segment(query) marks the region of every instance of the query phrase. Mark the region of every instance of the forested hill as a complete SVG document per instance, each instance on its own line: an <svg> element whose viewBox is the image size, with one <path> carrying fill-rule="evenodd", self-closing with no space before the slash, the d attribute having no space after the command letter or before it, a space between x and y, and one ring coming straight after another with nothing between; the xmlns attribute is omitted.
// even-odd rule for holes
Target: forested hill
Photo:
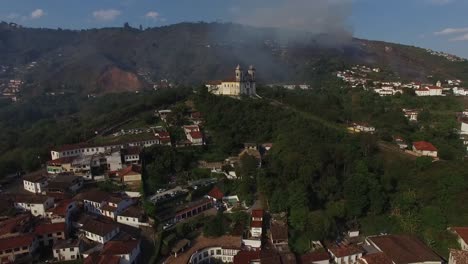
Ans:
<svg viewBox="0 0 468 264"><path fill-rule="evenodd" d="M283 32L279 35L276 30L255 28L232 24L208 23L183 23L164 27L144 29L130 27L95 29L76 31L57 29L32 29L2 22L0 26L0 78L19 78L26 81L24 95L37 95L45 92L68 91L84 94L89 93L103 93L138 90L151 87L153 83L165 79L177 84L196 84L208 79L226 78L237 64L256 65L262 83L281 82L319 82L322 78L331 76L331 72L348 64L361 64L374 65L395 71L403 78L423 80L429 75L462 79L468 75L468 62L451 62L443 57L432 55L424 49L387 43L355 39L337 38L325 35L311 36L301 33Z"/></svg>

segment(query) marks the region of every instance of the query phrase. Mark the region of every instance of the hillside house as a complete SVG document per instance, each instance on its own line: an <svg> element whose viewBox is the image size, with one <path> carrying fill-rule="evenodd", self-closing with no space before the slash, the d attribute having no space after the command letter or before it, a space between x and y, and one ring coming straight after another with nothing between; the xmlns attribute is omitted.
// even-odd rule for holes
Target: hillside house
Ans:
<svg viewBox="0 0 468 264"><path fill-rule="evenodd" d="M253 209L251 213L251 220L250 231L250 235L255 238L259 238L262 236L263 232L263 223L264 211L261 209Z"/></svg>
<svg viewBox="0 0 468 264"><path fill-rule="evenodd" d="M25 263L32 262L32 257L38 248L39 244L34 234L25 234L17 236L4 238L0 239L0 259L2 263L15 263L15 261L24 261Z"/></svg>
<svg viewBox="0 0 468 264"><path fill-rule="evenodd" d="M120 232L120 230L118 226L112 223L109 223L89 218L88 217L81 227L81 230L85 235L88 239L99 243L104 244L108 242Z"/></svg>
<svg viewBox="0 0 468 264"><path fill-rule="evenodd" d="M358 264L394 264L394 263L391 258L388 257L385 253L381 252L376 252L378 253L373 253L367 254L358 259Z"/></svg>
<svg viewBox="0 0 468 264"><path fill-rule="evenodd" d="M468 118L465 117L460 119L461 123L460 134L463 135L468 135Z"/></svg>
<svg viewBox="0 0 468 264"><path fill-rule="evenodd" d="M75 157L65 157L57 159L48 161L47 162L47 173L52 174L58 174L72 171L71 165Z"/></svg>
<svg viewBox="0 0 468 264"><path fill-rule="evenodd" d="M440 264L444 263L443 259L439 256L429 247L416 237L408 235L383 235L379 236L372 236L367 238L365 242L365 246L372 248L378 252L382 252L395 263L410 263L433 264Z"/></svg>
<svg viewBox="0 0 468 264"><path fill-rule="evenodd" d="M375 127L374 127L367 123L363 122L356 122L352 124L348 129L353 132L357 132L360 133L360 132L373 134L376 130Z"/></svg>
<svg viewBox="0 0 468 264"><path fill-rule="evenodd" d="M347 264L353 264L357 263L358 259L363 255L364 251L363 249L357 246L351 245L335 245L328 248L328 252L329 252L334 263Z"/></svg>
<svg viewBox="0 0 468 264"><path fill-rule="evenodd" d="M210 192L205 196L209 199L213 201L213 203L220 202L222 202L224 195L224 193L216 186L210 190Z"/></svg>
<svg viewBox="0 0 468 264"><path fill-rule="evenodd" d="M48 178L41 173L37 174L31 175L23 177L23 181L24 189L29 192L36 194L40 194L46 191L45 189L48 184Z"/></svg>
<svg viewBox="0 0 468 264"><path fill-rule="evenodd" d="M130 206L121 212L117 217L117 222L123 224L131 226L138 228L141 226L147 226L151 225L148 222L148 218L142 209L136 206Z"/></svg>
<svg viewBox="0 0 468 264"><path fill-rule="evenodd" d="M67 240L60 240L55 242L53 248L53 252L54 260L57 261L71 261L79 259L82 257L80 251L81 251L80 246L80 240L76 239L71 239Z"/></svg>
<svg viewBox="0 0 468 264"><path fill-rule="evenodd" d="M54 207L54 198L42 195L34 195L15 195L13 198L15 208L26 211L30 211L32 215L36 216L40 216L47 217L47 209Z"/></svg>
<svg viewBox="0 0 468 264"><path fill-rule="evenodd" d="M142 171L141 166L133 164L117 172L117 177L119 178L120 182L130 185L134 186L138 186L141 184L142 176Z"/></svg>
<svg viewBox="0 0 468 264"><path fill-rule="evenodd" d="M421 141L417 142L413 142L413 151L422 156L426 156L430 157L437 158L438 154L438 151L436 147L430 143L425 141Z"/></svg>
<svg viewBox="0 0 468 264"><path fill-rule="evenodd" d="M122 153L123 159L125 164L136 164L140 163L140 154L142 150L141 147L130 147L123 150L122 149Z"/></svg>
<svg viewBox="0 0 468 264"><path fill-rule="evenodd" d="M66 223L67 226L70 226L71 222L71 218L72 214L78 210L78 208L76 202L70 199L66 199L60 201L55 204L55 207L48 209L46 213L47 214L47 218L49 218L52 223L58 223L62 222Z"/></svg>
<svg viewBox="0 0 468 264"><path fill-rule="evenodd" d="M59 193L63 193L74 194L83 187L83 177L71 175L59 175L54 178L51 179L48 184L47 189L48 192Z"/></svg>
<svg viewBox="0 0 468 264"><path fill-rule="evenodd" d="M127 240L125 241L110 241L105 244L100 254L106 256L116 256L120 257L120 264L131 264L138 263L139 257L141 252L140 245L140 240Z"/></svg>
<svg viewBox="0 0 468 264"><path fill-rule="evenodd" d="M183 126L183 129L188 141L193 145L203 145L203 135L198 125L190 125L186 126Z"/></svg>
<svg viewBox="0 0 468 264"><path fill-rule="evenodd" d="M426 86L422 88L420 88L415 90L416 95L419 96L442 96L442 91L444 90L440 87L434 86Z"/></svg>
<svg viewBox="0 0 468 264"><path fill-rule="evenodd" d="M112 195L108 193L97 190L94 190L83 193L81 193L75 197L75 199L82 200L84 205L84 209L85 211L93 214L105 216L111 218L115 220L118 214L131 205L135 202L129 197Z"/></svg>
<svg viewBox="0 0 468 264"><path fill-rule="evenodd" d="M36 235L40 246L45 246L54 245L57 240L63 240L66 238L67 232L67 227L65 223L43 223L36 226L34 232Z"/></svg>
<svg viewBox="0 0 468 264"><path fill-rule="evenodd" d="M402 109L403 112L405 117L410 121L412 121L417 122L418 120L419 110L413 109Z"/></svg>

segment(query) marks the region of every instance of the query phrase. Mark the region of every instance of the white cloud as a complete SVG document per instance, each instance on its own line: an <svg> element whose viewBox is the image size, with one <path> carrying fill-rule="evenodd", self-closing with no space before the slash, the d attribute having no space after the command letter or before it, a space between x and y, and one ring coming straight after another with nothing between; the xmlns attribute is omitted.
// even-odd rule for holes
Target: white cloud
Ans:
<svg viewBox="0 0 468 264"><path fill-rule="evenodd" d="M113 9L109 9L105 10L98 10L93 12L93 17L98 20L103 21L111 21L115 19L119 16L121 15L121 11Z"/></svg>
<svg viewBox="0 0 468 264"><path fill-rule="evenodd" d="M450 41L468 41L468 33L463 35L450 39Z"/></svg>
<svg viewBox="0 0 468 264"><path fill-rule="evenodd" d="M150 19L157 20L160 18L160 14L158 12L154 11L152 11L148 12L145 16L145 17Z"/></svg>
<svg viewBox="0 0 468 264"><path fill-rule="evenodd" d="M464 33L468 32L468 27L464 27L466 28L447 28L437 32L434 32L435 35L449 35L453 34Z"/></svg>
<svg viewBox="0 0 468 264"><path fill-rule="evenodd" d="M30 18L33 19L38 19L44 16L45 14L44 10L40 9L35 9L37 10L32 11L30 15Z"/></svg>

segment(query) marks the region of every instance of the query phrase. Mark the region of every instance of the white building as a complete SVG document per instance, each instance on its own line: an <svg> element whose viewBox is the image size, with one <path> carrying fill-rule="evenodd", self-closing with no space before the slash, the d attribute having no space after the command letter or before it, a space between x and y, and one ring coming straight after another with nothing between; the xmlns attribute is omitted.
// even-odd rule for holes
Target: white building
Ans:
<svg viewBox="0 0 468 264"><path fill-rule="evenodd" d="M224 263L233 263L234 261L234 256L238 254L240 250L240 249L227 248L221 247L209 247L197 251L191 256L189 261L188 263L192 264L199 263L203 263L208 262L212 259L216 259L221 261Z"/></svg>
<svg viewBox="0 0 468 264"><path fill-rule="evenodd" d="M37 194L41 194L41 193L45 192L45 189L48 183L48 180L46 176L42 175L42 172L41 174L37 174L28 176L23 178L24 189L29 192Z"/></svg>
<svg viewBox="0 0 468 264"><path fill-rule="evenodd" d="M30 211L32 215L36 216L40 216L47 217L47 209L54 207L54 198L41 195L34 195L16 195L14 198L14 206L18 209L24 210L26 211Z"/></svg>
<svg viewBox="0 0 468 264"><path fill-rule="evenodd" d="M141 252L140 247L140 240L127 240L125 241L110 241L105 244L100 254L105 255L120 256L120 264L132 264L137 263Z"/></svg>
<svg viewBox="0 0 468 264"><path fill-rule="evenodd" d="M256 209L251 211L251 219L250 232L251 236L255 238L259 238L262 236L263 230L263 215L264 213L262 209Z"/></svg>
<svg viewBox="0 0 468 264"><path fill-rule="evenodd" d="M131 226L138 228L141 226L150 226L150 225L147 220L147 218L143 211L139 208L135 206L131 206L121 212L117 217L117 222L123 224Z"/></svg>
<svg viewBox="0 0 468 264"><path fill-rule="evenodd" d="M418 121L418 119L419 111L414 109L402 109L403 112L406 118L408 118L409 121L416 121L414 122Z"/></svg>
<svg viewBox="0 0 468 264"><path fill-rule="evenodd" d="M187 138L191 143L193 145L203 145L203 135L198 125L186 125L188 126L183 126L183 129L185 134Z"/></svg>
<svg viewBox="0 0 468 264"><path fill-rule="evenodd" d="M334 246L329 248L328 251L332 257L333 263L348 264L353 264L357 263L358 259L361 258L364 252L362 249L352 245L344 246L345 245L341 246Z"/></svg>
<svg viewBox="0 0 468 264"><path fill-rule="evenodd" d="M85 234L86 238L99 243L104 244L109 241L118 234L120 230L118 226L111 223L107 223L99 221L92 219L88 219L81 228L81 231Z"/></svg>
<svg viewBox="0 0 468 264"><path fill-rule="evenodd" d="M235 78L230 80L220 81L212 81L207 83L206 86L209 92L218 95L234 96L237 97L242 95L251 96L256 96L256 71L254 67L250 66L248 71L245 73L241 68L239 64L235 71Z"/></svg>
<svg viewBox="0 0 468 264"><path fill-rule="evenodd" d="M418 142L413 142L413 151L417 153L422 156L426 156L430 157L437 158L438 154L437 148L435 146L428 142L424 141L420 141Z"/></svg>
<svg viewBox="0 0 468 264"><path fill-rule="evenodd" d="M83 201L85 211L91 213L104 216L111 218L115 220L118 214L133 204L133 200L129 197L124 196L120 197L114 196L108 193L96 190L79 194L77 199L82 199Z"/></svg>
<svg viewBox="0 0 468 264"><path fill-rule="evenodd" d="M351 127L347 128L351 131L356 132L361 132L373 134L376 130L375 127L372 126L367 123L359 122L361 123L353 123Z"/></svg>
<svg viewBox="0 0 468 264"><path fill-rule="evenodd" d="M64 240L58 241L54 244L53 249L54 260L59 262L64 261L70 261L80 259L82 258L80 250L80 240L75 240L69 239L71 240Z"/></svg>
<svg viewBox="0 0 468 264"><path fill-rule="evenodd" d="M468 118L463 118L462 117L461 122L460 134L464 135L468 135Z"/></svg>
<svg viewBox="0 0 468 264"><path fill-rule="evenodd" d="M444 90L440 87L434 86L425 86L427 87L417 89L415 92L417 96L442 96L442 91Z"/></svg>

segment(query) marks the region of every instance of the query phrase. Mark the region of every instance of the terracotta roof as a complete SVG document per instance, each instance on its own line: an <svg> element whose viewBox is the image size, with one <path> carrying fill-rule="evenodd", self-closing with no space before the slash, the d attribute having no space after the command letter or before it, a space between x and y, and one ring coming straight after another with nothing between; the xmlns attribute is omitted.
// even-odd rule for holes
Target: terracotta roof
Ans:
<svg viewBox="0 0 468 264"><path fill-rule="evenodd" d="M100 207L100 209L105 211L112 212L116 211L117 209L117 207L114 207L107 204L104 204L104 205Z"/></svg>
<svg viewBox="0 0 468 264"><path fill-rule="evenodd" d="M14 236L16 237L11 237L0 239L0 252L9 249L19 248L24 247L28 247L32 244L35 239L35 235L31 234L24 234L26 235Z"/></svg>
<svg viewBox="0 0 468 264"><path fill-rule="evenodd" d="M456 263L457 264L463 264L468 263L468 251L457 250L455 249L450 249L450 259L454 260Z"/></svg>
<svg viewBox="0 0 468 264"><path fill-rule="evenodd" d="M17 217L7 219L1 222L0 223L0 236L25 231L24 228L29 226L31 219L31 215L29 214L22 214L22 215L15 216Z"/></svg>
<svg viewBox="0 0 468 264"><path fill-rule="evenodd" d="M208 194L208 196L209 196L218 200L221 200L224 196L224 195L220 189L216 186L212 188Z"/></svg>
<svg viewBox="0 0 468 264"><path fill-rule="evenodd" d="M141 147L127 147L125 151L125 155L139 155L141 153L142 149Z"/></svg>
<svg viewBox="0 0 468 264"><path fill-rule="evenodd" d="M271 224L270 230L271 234L273 240L288 240L288 228L287 224L283 223L280 223L276 221L273 221Z"/></svg>
<svg viewBox="0 0 468 264"><path fill-rule="evenodd" d="M102 255L123 255L130 254L133 250L139 246L140 242L139 240L130 240L126 241L110 241L105 244L103 249L101 252Z"/></svg>
<svg viewBox="0 0 468 264"><path fill-rule="evenodd" d="M252 221L251 223L251 227L254 228L261 228L263 226L263 222L261 221Z"/></svg>
<svg viewBox="0 0 468 264"><path fill-rule="evenodd" d="M189 132L199 131L200 129L198 125L185 125L187 126L183 126L184 131L191 131Z"/></svg>
<svg viewBox="0 0 468 264"><path fill-rule="evenodd" d="M338 258L354 255L356 255L360 253L364 253L363 249L359 247L353 245L350 245L346 246L333 246L328 248L328 250L336 257L340 257Z"/></svg>
<svg viewBox="0 0 468 264"><path fill-rule="evenodd" d="M222 81L220 80L211 80L213 81L209 81L205 84L210 85L221 85L222 83Z"/></svg>
<svg viewBox="0 0 468 264"><path fill-rule="evenodd" d="M364 256L360 258L359 263L360 264L393 264L393 262L386 254L382 252L378 252L378 253L369 254Z"/></svg>
<svg viewBox="0 0 468 264"><path fill-rule="evenodd" d="M203 134L199 131L193 131L189 132L191 137L194 139L201 139L203 138Z"/></svg>
<svg viewBox="0 0 468 264"><path fill-rule="evenodd" d="M46 202L49 198L50 197L42 195L26 194L16 194L18 195L13 195L13 200L17 203L21 203L38 204L42 204Z"/></svg>
<svg viewBox="0 0 468 264"><path fill-rule="evenodd" d="M384 236L369 237L368 239L372 242L383 252L392 259L395 264L416 263L420 262L439 261L443 260L436 254L426 245L417 238L412 236L406 235L386 235Z"/></svg>
<svg viewBox="0 0 468 264"><path fill-rule="evenodd" d="M85 192L83 192L77 195L76 195L74 199L79 200L87 200L100 203L107 200L110 196L112 194L110 194L106 192L95 189L96 190L92 190Z"/></svg>
<svg viewBox="0 0 468 264"><path fill-rule="evenodd" d="M104 236L110 233L114 230L118 228L115 224L107 223L92 219L87 219L83 225L81 229L85 231L87 231L100 236Z"/></svg>
<svg viewBox="0 0 468 264"><path fill-rule="evenodd" d="M465 241L465 243L468 243L468 227L451 227L450 229L458 235L461 239Z"/></svg>
<svg viewBox="0 0 468 264"><path fill-rule="evenodd" d="M35 234L39 235L43 235L55 233L60 232L65 232L66 230L66 224L62 222L63 223L61 223L41 224L35 227Z"/></svg>
<svg viewBox="0 0 468 264"><path fill-rule="evenodd" d="M260 258L260 251L241 251L236 255L234 256L233 261L234 264L249 264L254 260L259 260Z"/></svg>
<svg viewBox="0 0 468 264"><path fill-rule="evenodd" d="M264 213L263 209L254 209L253 211L252 209L251 216L253 218L263 218Z"/></svg>
<svg viewBox="0 0 468 264"><path fill-rule="evenodd" d="M131 174L135 175L136 174L141 174L141 167L137 165L133 164L117 172L118 176L122 178L123 176Z"/></svg>
<svg viewBox="0 0 468 264"><path fill-rule="evenodd" d="M66 248L79 247L80 243L80 240L76 239L70 239L66 240L57 240L54 244L53 249L62 249Z"/></svg>
<svg viewBox="0 0 468 264"><path fill-rule="evenodd" d="M74 201L70 199L65 199L67 200L63 200L57 203L55 207L48 210L48 212L50 212L53 214L62 216L66 216L67 212L67 209L70 204L74 203Z"/></svg>
<svg viewBox="0 0 468 264"><path fill-rule="evenodd" d="M435 146L428 142L424 141L421 141L417 142L413 142L413 146L418 150L423 151L437 151L437 148Z"/></svg>
<svg viewBox="0 0 468 264"><path fill-rule="evenodd" d="M54 148L50 151L57 151L57 152L73 150L82 148L91 147L89 144L81 143L77 143L79 144L72 144L64 145L57 147Z"/></svg>
<svg viewBox="0 0 468 264"><path fill-rule="evenodd" d="M105 255L99 255L99 253L95 252L97 253L94 253L85 258L83 264L119 264L120 262L120 258L119 256Z"/></svg>
<svg viewBox="0 0 468 264"><path fill-rule="evenodd" d="M118 215L120 216L136 218L139 218L144 215L144 213L142 209L138 207L134 206L130 206L121 213Z"/></svg>
<svg viewBox="0 0 468 264"><path fill-rule="evenodd" d="M39 174L34 174L23 177L23 180L30 182L38 183L47 181L47 177L42 174L43 173L37 173Z"/></svg>
<svg viewBox="0 0 468 264"><path fill-rule="evenodd" d="M330 260L331 258L328 252L312 252L301 256L300 261L301 264L311 264L315 262L320 261Z"/></svg>

